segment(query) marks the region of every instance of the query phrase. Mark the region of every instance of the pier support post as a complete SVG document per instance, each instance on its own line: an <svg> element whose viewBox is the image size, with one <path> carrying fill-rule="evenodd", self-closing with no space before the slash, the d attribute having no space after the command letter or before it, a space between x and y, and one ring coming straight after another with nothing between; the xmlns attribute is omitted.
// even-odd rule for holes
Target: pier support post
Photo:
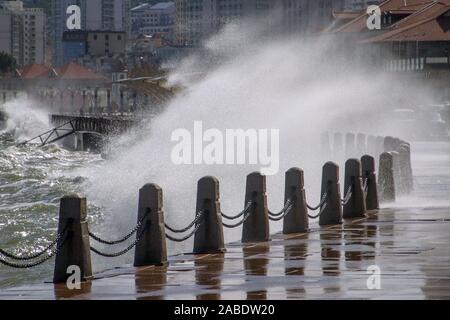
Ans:
<svg viewBox="0 0 450 320"><path fill-rule="evenodd" d="M345 154L347 158L350 158L355 156L356 155L356 151L355 134L351 133L347 133L345 137Z"/></svg>
<svg viewBox="0 0 450 320"><path fill-rule="evenodd" d="M344 199L350 189L351 196L348 202L344 204L343 213L343 218L355 218L362 217L366 214L366 209L362 178L361 163L359 159L350 159L346 161L345 170L344 197Z"/></svg>
<svg viewBox="0 0 450 320"><path fill-rule="evenodd" d="M250 215L244 223L242 233L242 243L270 241L268 211L266 189L266 176L265 176L258 172L254 172L247 176L245 202L244 207L252 200L253 205L250 212Z"/></svg>
<svg viewBox="0 0 450 320"><path fill-rule="evenodd" d="M367 147L366 142L366 135L361 133L359 133L356 138L356 149L359 157L365 154L366 152Z"/></svg>
<svg viewBox="0 0 450 320"><path fill-rule="evenodd" d="M339 159L343 158L344 152L344 144L343 137L342 133L338 133L340 132L334 134L334 140L333 151L333 155L336 160Z"/></svg>
<svg viewBox="0 0 450 320"><path fill-rule="evenodd" d="M92 278L92 271L90 249L90 242L87 218L86 199L75 194L64 196L60 202L60 207L58 229L58 234L62 236L58 239L57 246L59 249L56 255L54 271L53 283L61 283L66 282L69 276L68 269L69 266L79 266L81 273L81 279L84 281Z"/></svg>
<svg viewBox="0 0 450 320"><path fill-rule="evenodd" d="M285 173L285 204L288 199L292 199L292 208L289 214L286 215L283 222L283 234L302 233L309 231L309 223L305 191L304 186L304 173L302 169L296 168L292 168Z"/></svg>
<svg viewBox="0 0 450 320"><path fill-rule="evenodd" d="M143 220L140 227L138 228L136 236L140 236L140 240L136 245L135 249L134 266L136 267L154 265L167 265L167 253L163 207L163 191L157 184L148 184L139 189L138 220L139 221Z"/></svg>
<svg viewBox="0 0 450 320"><path fill-rule="evenodd" d="M391 153L386 152L381 154L380 158L379 173L379 187L380 191L379 193L381 202L394 202L396 198L395 190L394 175L393 161L393 157Z"/></svg>
<svg viewBox="0 0 450 320"><path fill-rule="evenodd" d="M321 152L323 157L327 158L331 156L331 146L330 142L329 133L328 132L324 132L321 137Z"/></svg>
<svg viewBox="0 0 450 320"><path fill-rule="evenodd" d="M225 252L222 219L220 207L219 182L215 177L203 177L198 183L196 211L197 213L203 210L204 217L199 221L200 225L194 236L194 248L193 252L196 254L219 253Z"/></svg>
<svg viewBox="0 0 450 320"><path fill-rule="evenodd" d="M341 198L339 178L339 166L333 162L327 162L323 167L322 179L321 194L322 195L326 193L327 195L326 208L321 207L322 213L320 216L319 225L333 225L342 223L342 211Z"/></svg>
<svg viewBox="0 0 450 320"><path fill-rule="evenodd" d="M362 173L363 181L366 186L365 194L366 208L368 210L374 210L379 209L379 201L378 196L377 183L375 169L375 158L369 155L364 155L361 159Z"/></svg>

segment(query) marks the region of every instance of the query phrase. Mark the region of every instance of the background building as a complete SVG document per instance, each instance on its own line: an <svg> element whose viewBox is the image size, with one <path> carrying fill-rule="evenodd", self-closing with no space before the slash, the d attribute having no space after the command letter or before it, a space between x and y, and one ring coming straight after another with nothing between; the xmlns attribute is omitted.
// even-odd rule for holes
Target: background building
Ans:
<svg viewBox="0 0 450 320"><path fill-rule="evenodd" d="M23 8L23 1L0 1L0 51L3 51L13 56L20 67L32 63L44 63L45 59L45 26L46 16L42 8Z"/></svg>
<svg viewBox="0 0 450 320"><path fill-rule="evenodd" d="M176 11L174 2L162 2L154 5L146 3L131 9L132 34L137 35L141 34L150 35L158 33L164 34L171 39L174 31Z"/></svg>
<svg viewBox="0 0 450 320"><path fill-rule="evenodd" d="M216 32L224 25L232 21L236 22L246 17L264 17L264 22L269 23L276 22L274 30L282 32L317 32L326 28L333 21L333 11L342 11L344 8L344 0L176 0L176 39L178 45L196 46L205 38Z"/></svg>
<svg viewBox="0 0 450 320"><path fill-rule="evenodd" d="M345 10L347 10L354 11L367 9L368 6L373 5L377 5L383 1L381 0L345 0Z"/></svg>
<svg viewBox="0 0 450 320"><path fill-rule="evenodd" d="M68 52L69 48L64 48L63 37L64 32L68 31L66 25L67 16L66 11L68 6L74 4L80 6L81 10L81 29L87 31L112 31L129 33L130 29L130 0L52 0L50 25L53 48L53 64L58 67L68 60L64 56L64 52Z"/></svg>

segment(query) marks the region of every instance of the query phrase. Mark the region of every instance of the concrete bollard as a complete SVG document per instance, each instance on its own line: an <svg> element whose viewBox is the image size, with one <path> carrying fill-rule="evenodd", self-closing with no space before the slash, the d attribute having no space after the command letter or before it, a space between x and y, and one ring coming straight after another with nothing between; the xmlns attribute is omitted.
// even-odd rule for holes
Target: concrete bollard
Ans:
<svg viewBox="0 0 450 320"><path fill-rule="evenodd" d="M340 159L344 157L344 144L343 137L342 133L336 133L335 132L334 137L333 155L335 159Z"/></svg>
<svg viewBox="0 0 450 320"><path fill-rule="evenodd" d="M394 175L394 169L393 156L391 153L385 152L380 155L379 175L378 179L379 187L379 192L380 202L394 202L396 198L395 190Z"/></svg>
<svg viewBox="0 0 450 320"><path fill-rule="evenodd" d="M356 149L358 156L361 156L365 154L366 152L367 147L366 142L366 135L361 133L357 135L356 140Z"/></svg>
<svg viewBox="0 0 450 320"><path fill-rule="evenodd" d="M367 144L366 142L367 148L366 146L367 152L365 152L369 155L370 155L375 158L379 156L377 154L376 137L372 135L369 135L367 138Z"/></svg>
<svg viewBox="0 0 450 320"><path fill-rule="evenodd" d="M355 134L351 133L347 133L345 137L345 154L346 158L350 158L355 156L356 154L356 149Z"/></svg>
<svg viewBox="0 0 450 320"><path fill-rule="evenodd" d="M379 159L379 158L384 151L384 142L385 138L381 136L377 136L375 141L376 147L376 152L374 156L375 158Z"/></svg>
<svg viewBox="0 0 450 320"><path fill-rule="evenodd" d="M329 134L328 132L324 132L321 137L321 150L322 156L327 158L331 156L331 147Z"/></svg>
<svg viewBox="0 0 450 320"><path fill-rule="evenodd" d="M54 271L53 283L61 283L66 282L68 277L72 274L68 273L68 266L79 266L81 273L81 279L84 281L92 278L92 273L89 232L87 218L86 199L74 194L65 196L60 200L60 207L58 229L58 234L62 236L58 239L57 246L59 249L56 255Z"/></svg>
<svg viewBox="0 0 450 320"><path fill-rule="evenodd" d="M249 216L243 225L242 236L242 243L270 241L268 211L266 189L266 176L265 176L258 172L254 172L247 176L245 202L245 207L250 201L254 202Z"/></svg>
<svg viewBox="0 0 450 320"><path fill-rule="evenodd" d="M384 138L384 152L388 152L395 151L395 145L396 143L395 138L391 137L392 136L388 136Z"/></svg>
<svg viewBox="0 0 450 320"><path fill-rule="evenodd" d="M154 265L167 265L167 250L165 232L165 226L163 209L163 191L157 184L147 184L139 190L138 221L144 219L137 231L137 236L141 235L141 239L136 245L135 250L134 267Z"/></svg>
<svg viewBox="0 0 450 320"><path fill-rule="evenodd" d="M351 196L348 202L344 204L343 211L343 218L354 218L363 217L366 212L365 198L362 178L361 163L359 159L348 159L345 165L345 174L344 193L344 197L346 196L349 189L351 189Z"/></svg>
<svg viewBox="0 0 450 320"><path fill-rule="evenodd" d="M290 213L284 218L283 225L283 234L302 233L309 231L309 223L305 191L304 186L304 173L302 169L296 168L292 168L285 173L285 204L288 199L292 199L292 208Z"/></svg>
<svg viewBox="0 0 450 320"><path fill-rule="evenodd" d="M323 210L319 220L319 225L333 225L342 223L342 211L341 198L339 178L339 166L333 162L328 162L323 166L322 179L321 194L327 194L326 208L321 207L321 210Z"/></svg>
<svg viewBox="0 0 450 320"><path fill-rule="evenodd" d="M400 159L399 152L395 151L391 151L388 153L391 153L393 157L393 162L394 182L394 187L396 192L396 196L399 196L404 194L401 184L400 169Z"/></svg>
<svg viewBox="0 0 450 320"><path fill-rule="evenodd" d="M377 183L375 169L375 158L369 155L364 155L361 159L362 172L363 182L365 181L367 187L366 196L366 210L374 210L379 209L379 204Z"/></svg>
<svg viewBox="0 0 450 320"><path fill-rule="evenodd" d="M194 248L193 252L196 254L219 253L225 252L223 229L220 205L219 181L213 177L204 177L198 181L196 212L204 211L204 218L200 221L200 225L194 236Z"/></svg>
<svg viewBox="0 0 450 320"><path fill-rule="evenodd" d="M409 143L403 142L399 150L400 155L401 171L404 179L405 193L407 194L411 194L414 190L413 172L412 168L411 157L411 148Z"/></svg>

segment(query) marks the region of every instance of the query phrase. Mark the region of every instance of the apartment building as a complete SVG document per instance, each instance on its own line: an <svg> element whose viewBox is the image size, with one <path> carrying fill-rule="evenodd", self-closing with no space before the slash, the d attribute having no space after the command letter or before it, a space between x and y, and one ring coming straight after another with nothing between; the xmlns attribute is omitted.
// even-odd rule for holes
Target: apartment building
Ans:
<svg viewBox="0 0 450 320"><path fill-rule="evenodd" d="M161 33L168 35L170 39L173 35L175 24L175 15L176 11L174 2L161 2L153 5L145 3L131 9L132 34L137 35L141 34L150 35Z"/></svg>
<svg viewBox="0 0 450 320"><path fill-rule="evenodd" d="M251 16L264 17L263 21L267 23L274 22L269 18L274 17L279 22L276 28L283 32L317 32L328 26L333 20L333 11L342 11L344 7L344 0L176 0L176 38L178 45L196 46L205 38L216 32L224 25L230 22L240 21L242 18Z"/></svg>
<svg viewBox="0 0 450 320"><path fill-rule="evenodd" d="M10 54L15 58L18 65L23 66L32 63L44 63L45 59L45 24L46 16L43 9L35 8L24 8L22 1L0 1L0 51Z"/></svg>
<svg viewBox="0 0 450 320"><path fill-rule="evenodd" d="M78 5L81 10L81 29L87 31L108 31L129 33L131 24L130 21L130 0L52 0L50 25L53 48L53 62L55 66L59 66L68 61L64 56L64 52L68 52L67 48L64 48L63 37L64 32L67 31L66 22L68 16L66 12L69 5Z"/></svg>

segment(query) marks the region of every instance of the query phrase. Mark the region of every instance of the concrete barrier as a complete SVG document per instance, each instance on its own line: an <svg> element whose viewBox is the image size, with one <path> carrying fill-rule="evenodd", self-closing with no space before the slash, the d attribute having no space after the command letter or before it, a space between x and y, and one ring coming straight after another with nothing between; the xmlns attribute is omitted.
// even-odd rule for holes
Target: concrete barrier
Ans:
<svg viewBox="0 0 450 320"><path fill-rule="evenodd" d="M363 182L365 182L366 190L365 189L366 210L374 210L379 209L379 203L378 194L377 181L375 169L375 158L369 155L364 155L361 159L362 172Z"/></svg>
<svg viewBox="0 0 450 320"><path fill-rule="evenodd" d="M380 202L394 202L396 198L395 186L394 177L394 163L393 156L390 152L385 152L380 155L379 176L378 175L379 183L379 192Z"/></svg>
<svg viewBox="0 0 450 320"><path fill-rule="evenodd" d="M163 191L157 184L147 184L139 190L138 217L138 221L143 220L135 235L138 237L142 234L135 247L134 266L163 265L167 265L167 249L165 233L165 228L163 208Z"/></svg>
<svg viewBox="0 0 450 320"><path fill-rule="evenodd" d="M285 204L288 199L292 199L292 210L285 216L283 223L283 233L286 234L307 232L309 229L309 223L305 191L304 186L304 173L302 169L296 168L292 168L285 173Z"/></svg>
<svg viewBox="0 0 450 320"><path fill-rule="evenodd" d="M395 151L388 152L392 155L393 159L393 164L394 180L394 184L395 192L397 197L403 195L404 195L403 189L402 188L400 170L400 159L399 152Z"/></svg>
<svg viewBox="0 0 450 320"><path fill-rule="evenodd" d="M245 202L245 206L251 201L253 204L250 215L243 224L242 237L242 243L255 242L262 242L270 240L269 224L266 189L266 177L257 171L247 176Z"/></svg>
<svg viewBox="0 0 450 320"><path fill-rule="evenodd" d="M403 142L399 149L400 172L402 186L404 194L411 194L414 189L413 174L411 160L411 156L410 145L404 142Z"/></svg>
<svg viewBox="0 0 450 320"><path fill-rule="evenodd" d="M225 252L223 229L220 205L219 181L213 177L204 177L198 181L196 212L204 211L204 216L194 236L194 248L193 252L196 254L217 253L221 253Z"/></svg>
<svg viewBox="0 0 450 320"><path fill-rule="evenodd" d="M55 261L53 282L56 283L66 282L70 275L67 271L69 266L77 266L80 268L82 281L92 279L92 273L89 232L87 218L86 199L74 194L65 196L60 201L60 207L58 229L58 234L61 235L57 242L58 251L56 255Z"/></svg>
<svg viewBox="0 0 450 320"><path fill-rule="evenodd" d="M361 163L359 159L350 159L346 161L345 170L345 175L344 194L344 198L350 190L351 195L348 201L344 203L343 212L343 218L355 218L362 217L366 214L365 198L362 178Z"/></svg>
<svg viewBox="0 0 450 320"><path fill-rule="evenodd" d="M328 162L323 166L322 179L321 194L327 194L326 208L322 206L321 210L323 210L320 216L319 221L319 225L323 226L326 225L333 225L342 223L342 211L341 198L339 178L339 167L336 163L332 162Z"/></svg>

